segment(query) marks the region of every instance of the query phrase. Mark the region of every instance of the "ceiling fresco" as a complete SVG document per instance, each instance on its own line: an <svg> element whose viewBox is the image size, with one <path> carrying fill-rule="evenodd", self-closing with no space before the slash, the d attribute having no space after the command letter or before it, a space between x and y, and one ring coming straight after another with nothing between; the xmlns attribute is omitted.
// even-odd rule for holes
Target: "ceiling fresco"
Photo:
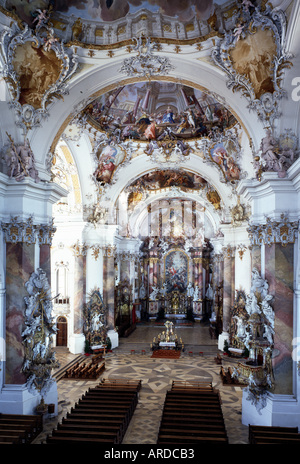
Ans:
<svg viewBox="0 0 300 464"><path fill-rule="evenodd" d="M65 15L74 16L89 20L95 20L101 22L108 22L117 20L125 17L129 14L133 14L143 8L148 10L154 13L159 12L163 15L171 16L181 21L190 20L195 17L202 20L207 20L214 11L215 5L226 3L225 0L152 0L147 1L137 0L57 0L34 0L30 1L14 0L9 0L5 3L7 9L14 12L24 21L33 26L33 20L37 9L48 9L50 6L54 12L61 13Z"/></svg>
<svg viewBox="0 0 300 464"><path fill-rule="evenodd" d="M111 135L117 135L119 139L124 140L129 138L147 141L164 139L167 131L169 136L176 139L187 139L209 135L212 132L222 132L238 122L230 112L212 96L197 89L173 83L156 81L149 83L136 83L120 87L97 98L84 109L82 116L93 126Z"/></svg>
<svg viewBox="0 0 300 464"><path fill-rule="evenodd" d="M179 189L183 192L202 192L206 198L213 206L216 210L220 209L221 198L218 193L203 177L183 169L168 169L164 170L159 170L143 175L131 183L125 190L129 192L128 199L128 204L129 208L135 207L140 201L144 201L147 194L147 192L158 192L164 189L175 188Z"/></svg>

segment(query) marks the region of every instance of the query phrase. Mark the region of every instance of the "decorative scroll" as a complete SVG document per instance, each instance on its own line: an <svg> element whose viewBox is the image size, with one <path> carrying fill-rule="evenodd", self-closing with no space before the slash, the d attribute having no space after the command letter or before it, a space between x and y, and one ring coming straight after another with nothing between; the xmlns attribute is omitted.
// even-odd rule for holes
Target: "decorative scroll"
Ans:
<svg viewBox="0 0 300 464"><path fill-rule="evenodd" d="M272 221L269 217L266 224L252 225L247 229L249 236L251 245L258 245L265 244L270 246L274 243L278 243L284 246L290 243L294 243L298 229L299 223L298 221L290 222L285 214L281 214L281 221Z"/></svg>

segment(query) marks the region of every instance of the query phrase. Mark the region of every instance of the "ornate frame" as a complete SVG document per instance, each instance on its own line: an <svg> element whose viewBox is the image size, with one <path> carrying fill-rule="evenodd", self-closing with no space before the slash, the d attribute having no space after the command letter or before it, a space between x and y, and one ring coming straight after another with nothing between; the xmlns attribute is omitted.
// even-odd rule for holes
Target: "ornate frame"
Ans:
<svg viewBox="0 0 300 464"><path fill-rule="evenodd" d="M77 57L74 52L73 48L65 48L64 45L54 38L54 30L47 26L37 30L35 34L26 24L23 30L18 28L4 31L0 38L1 48L5 61L5 65L3 71L3 76L7 83L12 96L12 100L11 105L15 110L17 114L17 125L25 129L26 132L34 127L39 126L43 118L48 116L47 106L53 102L53 98L61 98L68 93L67 86L67 81L76 71L78 64ZM57 58L61 63L61 69L60 74L56 82L49 85L42 98L40 108L35 108L29 104L21 104L19 100L21 92L20 77L16 72L14 68L13 62L17 47L25 44L31 42L34 48L38 49L42 48L47 51L53 50Z"/></svg>
<svg viewBox="0 0 300 464"><path fill-rule="evenodd" d="M187 286L190 281L189 276L189 274L190 258L188 254L180 248L176 247L177 248L172 248L169 250L167 252L164 256L164 276L163 274L164 279L164 283L166 283L166 260L168 256L172 253L176 252L180 252L186 256L187 260L187 282L186 280Z"/></svg>
<svg viewBox="0 0 300 464"><path fill-rule="evenodd" d="M237 19L240 20L240 31L232 30L225 33L223 40L218 41L212 52L212 56L214 63L224 71L228 76L227 87L235 91L239 89L249 102L248 108L257 112L259 119L265 123L272 124L274 120L280 116L278 109L278 101L287 95L280 85L284 68L289 68L293 64L288 60L293 56L285 52L284 48L286 27L286 17L284 11L273 9L267 4L263 13L257 6L251 13L249 7L243 6ZM235 49L237 42L240 38L245 39L250 35L256 33L260 27L262 30L269 29L273 32L276 48L276 55L273 60L273 70L272 81L274 88L274 93L266 92L257 99L252 84L245 75L241 75L235 70L230 56L230 52Z"/></svg>

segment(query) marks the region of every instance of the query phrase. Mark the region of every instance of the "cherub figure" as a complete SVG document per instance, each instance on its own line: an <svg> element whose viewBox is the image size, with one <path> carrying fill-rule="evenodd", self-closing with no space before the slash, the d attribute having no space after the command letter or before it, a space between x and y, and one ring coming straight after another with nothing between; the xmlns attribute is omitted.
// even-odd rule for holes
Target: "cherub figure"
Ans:
<svg viewBox="0 0 300 464"><path fill-rule="evenodd" d="M34 18L33 22L34 24L37 20L36 30L40 28L48 22L50 16L48 10L44 9L44 10L39 9L35 10L38 12L36 17Z"/></svg>

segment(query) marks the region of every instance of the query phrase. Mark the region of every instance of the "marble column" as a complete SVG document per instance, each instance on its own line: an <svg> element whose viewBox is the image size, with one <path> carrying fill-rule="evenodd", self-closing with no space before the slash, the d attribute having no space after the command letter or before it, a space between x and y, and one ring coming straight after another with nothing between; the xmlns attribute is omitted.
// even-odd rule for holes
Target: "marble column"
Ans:
<svg viewBox="0 0 300 464"><path fill-rule="evenodd" d="M83 327L83 306L85 302L86 296L86 256L80 255L75 257L74 270L74 281L75 285L74 302L74 326L73 328L74 334L81 334Z"/></svg>
<svg viewBox="0 0 300 464"><path fill-rule="evenodd" d="M261 245L253 245L251 251L251 269L255 268L254 267L258 269L258 270L261 275L262 269L261 263L262 257L262 249Z"/></svg>
<svg viewBox="0 0 300 464"><path fill-rule="evenodd" d="M103 265L103 302L107 309L107 321L108 329L113 329L115 325L115 312L114 308L115 304L115 297L114 299L115 291L115 251L113 247L109 246L104 247Z"/></svg>
<svg viewBox="0 0 300 464"><path fill-rule="evenodd" d="M51 284L51 269L50 250L50 245L47 244L43 244L39 246L39 266L43 269L46 274L49 284Z"/></svg>
<svg viewBox="0 0 300 464"><path fill-rule="evenodd" d="M153 257L150 257L149 260L148 280L149 290L149 295L152 293L154 284L154 261Z"/></svg>
<svg viewBox="0 0 300 464"><path fill-rule="evenodd" d="M84 348L85 337L83 333L83 306L86 301L86 258L87 246L84 244L80 244L79 240L73 248L74 253L73 274L73 325L69 339L69 348L71 353L75 354L83 352Z"/></svg>
<svg viewBox="0 0 300 464"><path fill-rule="evenodd" d="M34 256L35 244L16 243L7 243L6 246L6 367L5 384L22 384L26 382L25 376L20 372L24 361L24 348L22 338L22 330L24 326L24 312L25 306L24 297L28 295L25 285L34 270Z"/></svg>
<svg viewBox="0 0 300 464"><path fill-rule="evenodd" d="M235 291L234 266L235 268L233 252L234 250L231 246L227 246L224 250L224 270L223 299L223 332L219 335L218 345L219 349L223 350L225 341L229 341L230 313L232 305L234 300Z"/></svg>
<svg viewBox="0 0 300 464"><path fill-rule="evenodd" d="M224 276L223 299L223 330L228 333L228 328L230 324L230 311L234 298L235 287L234 284L234 259L232 255L232 249L229 247L225 253L224 258Z"/></svg>
<svg viewBox="0 0 300 464"><path fill-rule="evenodd" d="M277 242L273 244L265 246L265 278L269 285L269 294L273 295L274 299L271 303L275 313L273 363L273 369L275 381L275 394L293 394L292 350L293 330L293 306L294 254L294 244L290 243L283 246Z"/></svg>

